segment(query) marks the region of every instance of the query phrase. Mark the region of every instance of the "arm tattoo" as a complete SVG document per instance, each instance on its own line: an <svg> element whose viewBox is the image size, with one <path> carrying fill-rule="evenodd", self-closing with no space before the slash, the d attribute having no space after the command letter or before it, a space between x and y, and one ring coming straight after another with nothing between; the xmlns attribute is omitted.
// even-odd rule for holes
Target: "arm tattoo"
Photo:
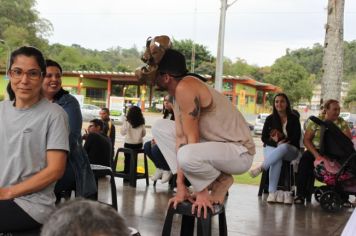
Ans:
<svg viewBox="0 0 356 236"><path fill-rule="evenodd" d="M193 116L194 119L198 118L198 117L200 114L200 102L198 97L195 97L194 102L195 103L195 107L193 111L188 114L192 116Z"/></svg>

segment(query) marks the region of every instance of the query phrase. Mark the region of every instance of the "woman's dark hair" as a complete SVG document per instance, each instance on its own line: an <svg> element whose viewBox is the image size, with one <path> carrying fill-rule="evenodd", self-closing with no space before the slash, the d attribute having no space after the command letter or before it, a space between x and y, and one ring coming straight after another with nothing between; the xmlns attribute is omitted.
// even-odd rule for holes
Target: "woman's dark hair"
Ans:
<svg viewBox="0 0 356 236"><path fill-rule="evenodd" d="M168 117L171 113L171 117L170 120L175 120L173 109L171 110L167 109L163 104L163 109L162 111L163 115L163 119L169 118ZM173 104L173 96L167 95L164 98L164 100L169 102L169 103Z"/></svg>
<svg viewBox="0 0 356 236"><path fill-rule="evenodd" d="M40 68L42 77L45 77L46 73L46 65L45 60L41 51L34 47L28 46L23 46L11 52L10 58L9 71L6 72L9 73L14 62L17 56L24 55L29 57L33 56L36 60L37 63ZM12 89L10 82L7 87L7 91L10 99L11 101L15 100L15 94Z"/></svg>
<svg viewBox="0 0 356 236"><path fill-rule="evenodd" d="M145 124L145 120L143 116L142 112L140 108L136 106L132 106L128 111L127 116L127 120L131 125L134 128L139 127L141 125Z"/></svg>
<svg viewBox="0 0 356 236"><path fill-rule="evenodd" d="M9 82L6 89L9 96L10 101L14 101L15 99L15 94L12 89L11 87L11 83Z"/></svg>
<svg viewBox="0 0 356 236"><path fill-rule="evenodd" d="M278 113L275 106L275 101L277 97L283 97L286 101L287 105L286 110L287 117L288 116L293 113L291 108L290 102L286 94L282 93L277 93L279 94L276 94L273 100L273 117L279 117Z"/></svg>
<svg viewBox="0 0 356 236"><path fill-rule="evenodd" d="M46 59L46 67L51 67L49 66L57 67L60 71L61 75L62 73L62 68L59 63L58 63L55 61L50 59Z"/></svg>
<svg viewBox="0 0 356 236"><path fill-rule="evenodd" d="M17 56L22 55L26 55L24 56L31 57L31 56L35 57L36 61L40 68L42 75L42 77L44 77L46 73L46 64L45 60L41 51L34 47L28 46L22 46L11 53L10 57L10 61L9 70L10 70Z"/></svg>

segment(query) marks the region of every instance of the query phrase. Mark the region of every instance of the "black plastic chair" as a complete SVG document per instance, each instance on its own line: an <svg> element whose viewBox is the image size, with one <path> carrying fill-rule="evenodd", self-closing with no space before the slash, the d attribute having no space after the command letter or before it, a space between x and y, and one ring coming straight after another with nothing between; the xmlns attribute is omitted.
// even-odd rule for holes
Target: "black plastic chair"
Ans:
<svg viewBox="0 0 356 236"><path fill-rule="evenodd" d="M116 210L118 209L117 202L117 191L115 181L115 177L113 173L111 168L106 166L97 165L91 164L91 168L94 174L96 180L97 188L98 186L98 179L106 176L110 176L111 195L112 201L112 207L116 209Z"/></svg>
<svg viewBox="0 0 356 236"><path fill-rule="evenodd" d="M294 175L293 166L291 162L285 161L283 161L281 169L281 172L278 185L278 190L289 191L291 191L295 181ZM258 194L258 196L262 196L263 193L268 193L269 179L269 168L268 170L264 170L262 173L259 189Z"/></svg>
<svg viewBox="0 0 356 236"><path fill-rule="evenodd" d="M39 228L37 228L25 231L11 232L5 233L1 233L0 231L0 235L2 235L7 236L5 235L14 236L40 236L41 228L40 226Z"/></svg>
<svg viewBox="0 0 356 236"><path fill-rule="evenodd" d="M180 234L182 236L193 236L194 232L195 218L197 218L197 236L211 236L211 218L216 215L219 215L219 236L227 236L227 227L226 220L225 209L224 205L214 205L214 212L213 214L209 208L207 216L204 220L203 216L199 217L191 213L192 204L188 201L185 201L179 204L175 210L171 205L167 211L165 222L163 227L162 236L171 236L171 231L172 223L174 214L178 214L182 215L181 231Z"/></svg>
<svg viewBox="0 0 356 236"><path fill-rule="evenodd" d="M137 179L146 179L146 185L148 186L149 184L148 167L146 154L145 154L143 149L136 150L128 148L119 148L116 153L113 168L115 177L123 178L125 180L129 180L129 182L130 186L135 187L136 187L136 183ZM122 171L116 171L116 169L118 161L119 154L120 152L125 154L126 153L130 155L130 166L129 173L127 174ZM144 173L137 173L137 168L138 154L143 152L144 156L144 169L145 169Z"/></svg>

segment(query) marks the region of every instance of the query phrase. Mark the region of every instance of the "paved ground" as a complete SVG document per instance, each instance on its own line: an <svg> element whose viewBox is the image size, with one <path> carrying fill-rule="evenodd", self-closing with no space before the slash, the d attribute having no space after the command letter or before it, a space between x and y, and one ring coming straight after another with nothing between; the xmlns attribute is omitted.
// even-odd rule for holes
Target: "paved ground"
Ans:
<svg viewBox="0 0 356 236"><path fill-rule="evenodd" d="M265 200L267 196L257 197L258 187L248 185L234 184L229 191L230 194L226 204L226 211L229 236L238 236L247 235L251 236L264 235L289 235L293 236L316 235L326 236L329 235L340 235L342 230L351 214L352 209L344 209L340 212L332 214L324 212L320 207L318 203L314 201L306 206L294 205L290 206L281 204L267 204ZM157 187L153 187L151 183L147 188L144 180L139 180L137 188L133 188L123 184L122 179L116 178L119 212L126 220L128 225L138 228L142 236L152 236L161 235L165 217L168 199L174 194L169 189L167 185L158 183ZM99 198L105 202L110 202L110 189L106 181L100 181ZM161 118L160 114L154 114L152 115L146 115L147 133L145 140L151 139L150 127L156 120ZM255 163L263 161L262 154L262 143L259 136L254 138L257 149L257 153L255 157ZM179 235L179 230L180 224L179 217L175 217L173 231L172 235ZM213 235L218 235L218 222L214 218L213 225ZM117 135L117 142L116 147L121 147L123 143L123 136Z"/></svg>
<svg viewBox="0 0 356 236"><path fill-rule="evenodd" d="M352 209L344 209L340 212L331 214L324 212L318 204L314 201L306 206L277 204L267 204L265 196L257 198L258 186L235 184L230 188L228 199L226 203L226 212L228 231L229 236L257 236L261 235L276 236L304 236L308 235L319 236L329 236L340 235L346 223L352 212ZM167 184L163 184L157 183L157 187L153 187L151 182L147 188L144 180L138 180L138 185L136 189L123 184L122 179L116 178L118 206L118 211L125 219L127 224L138 229L142 236L156 236L161 234L165 218L168 200L173 194L168 188ZM110 202L109 193L109 187L100 181L99 197L105 202ZM180 217L176 216L173 222L173 226L172 235L179 235L180 225ZM218 220L213 218L212 235L218 235Z"/></svg>

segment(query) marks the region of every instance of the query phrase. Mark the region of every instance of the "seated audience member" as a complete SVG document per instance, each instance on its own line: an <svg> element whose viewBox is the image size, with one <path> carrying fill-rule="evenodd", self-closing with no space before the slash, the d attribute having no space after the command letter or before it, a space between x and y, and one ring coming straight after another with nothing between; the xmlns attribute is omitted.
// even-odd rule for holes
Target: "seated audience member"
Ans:
<svg viewBox="0 0 356 236"><path fill-rule="evenodd" d="M90 164L94 164L106 166L111 167L112 165L112 157L111 153L112 151L111 142L109 138L103 133L103 122L98 119L94 119L90 121L88 128L88 133L84 137L85 141L84 146L89 158Z"/></svg>
<svg viewBox="0 0 356 236"><path fill-rule="evenodd" d="M123 122L122 126L120 131L121 135L125 136L125 140L124 145L125 148L136 149L141 149L143 144L143 138L146 134L145 125L145 120L143 116L142 112L140 108L136 106L131 106L128 111L126 118ZM124 173L128 174L130 169L130 155L126 153L125 152L124 169Z"/></svg>
<svg viewBox="0 0 356 236"><path fill-rule="evenodd" d="M319 152L320 144L320 126L316 124L311 120L309 119L307 124L304 136L304 144L307 150L303 154L298 167L297 182L297 196L294 201L294 203L299 204L304 204L306 196L308 191L307 187L308 185L308 181L313 178L314 162L316 160L321 160L326 157L321 156ZM350 129L347 123L343 118L339 117L340 111L340 106L337 100L330 99L324 103L324 109L323 113L318 117L322 120L332 121L345 135L351 139L351 134Z"/></svg>
<svg viewBox="0 0 356 236"><path fill-rule="evenodd" d="M144 145L144 149L146 154L152 161L156 167L156 171L155 173L151 178L152 181L156 181L161 178L161 183L165 183L169 181L172 176L172 173L166 161L159 148L155 142L153 138L152 140L145 143ZM163 110L163 119L167 119L174 120L174 117L172 99L174 97L172 97L168 95L164 97Z"/></svg>
<svg viewBox="0 0 356 236"><path fill-rule="evenodd" d="M292 111L288 97L283 93L279 93L274 97L273 106L273 113L266 118L263 129L261 138L264 145L264 162L256 168L250 171L250 176L255 177L258 175L264 170L269 170L269 193L267 201L271 203L276 202L283 202L289 204L293 202L290 192L287 192L279 194L278 199L276 193L283 160L291 161L297 158L299 154L300 145L301 127L299 117Z"/></svg>
<svg viewBox="0 0 356 236"><path fill-rule="evenodd" d="M96 193L96 185L94 176L91 170L89 161L87 156L83 150L81 136L82 122L82 116L79 103L78 103L77 99L62 88L62 68L58 63L52 60L46 60L46 75L42 84L42 90L44 95L48 100L61 106L67 114L68 116L70 130L69 139L70 150L66 167L63 177L55 184L55 193L57 198L57 202L59 202L63 191L68 192L75 189L76 196L88 197Z"/></svg>
<svg viewBox="0 0 356 236"><path fill-rule="evenodd" d="M112 158L114 157L115 153L115 143L116 131L115 127L114 122L111 118L110 120L110 110L107 108L102 108L99 114L101 118L101 119L104 123L103 133L107 135L110 138L112 146Z"/></svg>
<svg viewBox="0 0 356 236"><path fill-rule="evenodd" d="M130 230L126 225L124 220L112 207L105 204L93 201L80 199L76 199L64 203L52 214L43 226L41 236L115 236L130 236Z"/></svg>
<svg viewBox="0 0 356 236"><path fill-rule="evenodd" d="M10 81L9 89L13 95L12 100L0 101L0 138L2 146L0 154L0 232L24 231L40 227L55 208L54 186L57 180L61 178L65 170L67 155L69 148L69 128L67 115L62 108L43 97L41 90L43 80L46 73L46 65L42 53L36 48L24 46L17 49L11 53L8 74Z"/></svg>

